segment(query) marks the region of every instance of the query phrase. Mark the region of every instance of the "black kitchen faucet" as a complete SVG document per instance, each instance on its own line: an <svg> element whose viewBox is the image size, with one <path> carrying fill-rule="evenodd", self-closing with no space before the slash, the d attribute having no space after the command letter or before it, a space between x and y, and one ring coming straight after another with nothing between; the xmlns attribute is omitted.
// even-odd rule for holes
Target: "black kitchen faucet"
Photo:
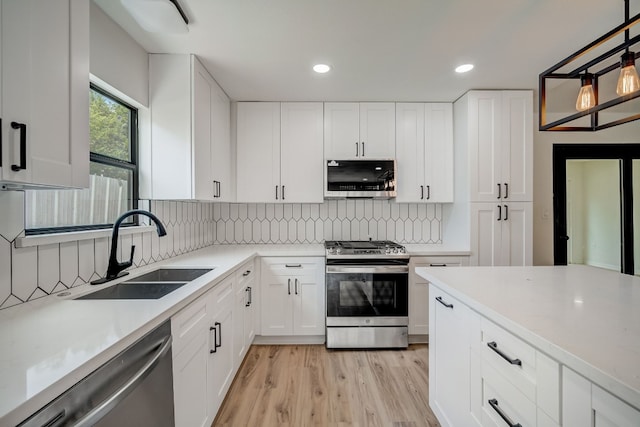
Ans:
<svg viewBox="0 0 640 427"><path fill-rule="evenodd" d="M139 209L138 209L125 212L118 218L114 224L112 233L111 248L107 271L105 277L91 282L92 285L102 284L126 275L130 273L122 271L134 264L133 263L133 258L135 249L135 245L132 245L130 259L127 261L121 263L117 261L117 245L120 225L123 221L130 216L135 215L143 215L149 217L156 224L158 236L162 237L166 235L166 230L162 223L155 215L148 211Z"/></svg>

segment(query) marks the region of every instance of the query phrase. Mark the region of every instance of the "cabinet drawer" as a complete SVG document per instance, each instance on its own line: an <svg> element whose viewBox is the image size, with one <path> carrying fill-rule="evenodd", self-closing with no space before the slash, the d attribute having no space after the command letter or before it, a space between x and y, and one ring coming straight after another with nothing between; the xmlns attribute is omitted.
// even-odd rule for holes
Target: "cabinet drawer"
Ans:
<svg viewBox="0 0 640 427"><path fill-rule="evenodd" d="M481 324L481 350L483 365L490 364L532 401L536 401L536 350L531 346L483 317Z"/></svg>
<svg viewBox="0 0 640 427"><path fill-rule="evenodd" d="M537 350L530 345L483 317L481 324L481 350L483 365L490 365L504 376L504 378L512 384L529 399L533 402L555 422L559 424L560 418L559 402L560 398L560 367L558 363Z"/></svg>
<svg viewBox="0 0 640 427"><path fill-rule="evenodd" d="M212 313L213 317L215 317L226 308L233 306L234 300L233 283L234 285L234 275L231 275L216 286L207 295L207 300L211 305L208 310Z"/></svg>
<svg viewBox="0 0 640 427"><path fill-rule="evenodd" d="M253 279L256 273L255 268L255 260L251 259L253 260L247 262L237 269L237 283L240 289L243 287L245 283Z"/></svg>
<svg viewBox="0 0 640 427"><path fill-rule="evenodd" d="M173 353L177 354L188 345L189 342L203 330L207 325L207 296L203 296L190 304L171 318L171 325L173 344Z"/></svg>
<svg viewBox="0 0 640 427"><path fill-rule="evenodd" d="M415 267L419 266L422 267L454 267L465 266L469 264L469 257L461 256L427 256L423 257L421 256L415 257L411 256L411 264Z"/></svg>
<svg viewBox="0 0 640 427"><path fill-rule="evenodd" d="M523 427L531 427L536 426L536 405L529 399L490 364L483 362L482 369L482 409L481 422L484 427L503 427L508 424L501 416L499 412L510 419L512 424L519 424Z"/></svg>
<svg viewBox="0 0 640 427"><path fill-rule="evenodd" d="M277 258L263 258L262 261L264 266L269 269L270 273L277 276L290 276L294 275L298 276L303 275L310 275L323 274L322 270L324 266L324 262L323 258L312 258L308 257L290 258Z"/></svg>

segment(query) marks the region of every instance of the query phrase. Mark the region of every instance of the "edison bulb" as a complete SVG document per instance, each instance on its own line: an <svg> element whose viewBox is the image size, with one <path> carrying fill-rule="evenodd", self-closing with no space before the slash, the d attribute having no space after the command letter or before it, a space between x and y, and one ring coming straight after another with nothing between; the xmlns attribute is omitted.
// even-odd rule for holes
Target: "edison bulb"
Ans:
<svg viewBox="0 0 640 427"><path fill-rule="evenodd" d="M637 72L636 68L634 64L630 65L622 68L618 81L616 89L616 93L620 96L626 95L635 92L640 89L640 79Z"/></svg>
<svg viewBox="0 0 640 427"><path fill-rule="evenodd" d="M592 77L589 73L581 76L581 87L577 98L576 105L576 109L579 111L584 111L594 107L596 104L596 100L595 93L593 87L592 81Z"/></svg>

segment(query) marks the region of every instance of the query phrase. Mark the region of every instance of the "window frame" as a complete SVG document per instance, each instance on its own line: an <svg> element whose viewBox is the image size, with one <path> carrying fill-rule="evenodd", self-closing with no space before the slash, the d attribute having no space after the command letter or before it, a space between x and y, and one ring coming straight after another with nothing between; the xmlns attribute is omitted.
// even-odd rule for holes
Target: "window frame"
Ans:
<svg viewBox="0 0 640 427"><path fill-rule="evenodd" d="M131 209L137 209L139 202L139 182L138 147L139 149L138 109L129 103L114 95L92 82L90 82L90 89L127 108L130 112L130 128L129 141L130 161L123 160L90 151L89 154L89 162L92 162L118 168L124 169L131 172ZM101 230L108 229L113 227L113 223L106 223L104 224L93 224L68 226L25 229L25 235L30 236L81 231ZM140 226L138 216L133 216L121 225L124 227Z"/></svg>

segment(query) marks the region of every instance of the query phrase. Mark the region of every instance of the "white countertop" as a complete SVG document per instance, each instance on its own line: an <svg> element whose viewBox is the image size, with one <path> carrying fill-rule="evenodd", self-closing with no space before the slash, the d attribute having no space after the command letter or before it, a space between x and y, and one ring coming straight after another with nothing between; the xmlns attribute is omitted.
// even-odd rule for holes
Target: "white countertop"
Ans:
<svg viewBox="0 0 640 427"><path fill-rule="evenodd" d="M131 270L129 276L100 286L84 285L70 289L71 295L64 297L50 296L0 311L0 409L0 425L16 425L74 384L210 289L243 263L256 256L325 256L324 244L281 244L277 245L216 245L147 266ZM158 300L73 300L79 296L124 281L149 271L166 266L177 266L215 269ZM440 245L406 245L410 255L468 255L469 251Z"/></svg>
<svg viewBox="0 0 640 427"><path fill-rule="evenodd" d="M574 265L566 267L470 267L439 269L435 268L417 268L416 273L450 294L474 310L525 340L535 347L636 407L640 409L640 278L592 267Z"/></svg>
<svg viewBox="0 0 640 427"><path fill-rule="evenodd" d="M71 295L64 297L51 296L0 311L0 425L15 425L20 422L147 333L214 286L243 263L256 256L324 256L323 244L307 245L221 245L213 246L131 271L131 275L104 285L84 285L71 289ZM77 296L124 281L141 274L164 266L189 266L215 269L160 299L154 300L72 300Z"/></svg>

